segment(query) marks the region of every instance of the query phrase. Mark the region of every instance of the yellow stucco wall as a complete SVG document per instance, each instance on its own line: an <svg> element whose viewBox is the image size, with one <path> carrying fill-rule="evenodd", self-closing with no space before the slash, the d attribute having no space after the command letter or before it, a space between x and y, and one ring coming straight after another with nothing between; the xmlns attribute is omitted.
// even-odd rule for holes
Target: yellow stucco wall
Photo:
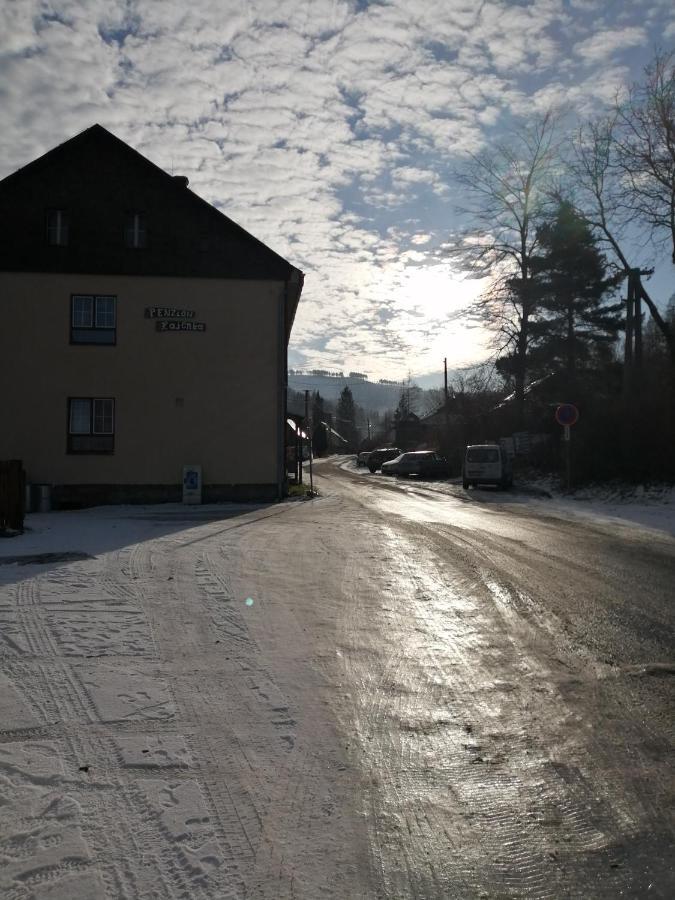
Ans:
<svg viewBox="0 0 675 900"><path fill-rule="evenodd" d="M0 459L21 458L30 482L57 484L179 484L183 464L202 464L204 484L273 484L277 479L279 377L283 340L279 334L283 282L0 273ZM67 397L115 397L115 450L113 455L67 454ZM70 346L70 299L72 293L117 295L117 342L115 346ZM150 305L194 309L196 321L207 323L204 333L159 333L144 313Z"/></svg>

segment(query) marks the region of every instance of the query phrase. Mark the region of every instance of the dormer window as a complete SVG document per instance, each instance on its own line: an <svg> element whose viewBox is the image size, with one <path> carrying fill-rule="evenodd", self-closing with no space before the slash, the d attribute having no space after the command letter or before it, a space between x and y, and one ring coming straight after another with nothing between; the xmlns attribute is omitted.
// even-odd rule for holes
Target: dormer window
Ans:
<svg viewBox="0 0 675 900"><path fill-rule="evenodd" d="M125 243L127 247L139 249L147 247L147 235L146 218L144 214L139 212L128 213L125 229Z"/></svg>
<svg viewBox="0 0 675 900"><path fill-rule="evenodd" d="M69 230L69 218L66 210L56 209L47 211L47 240L49 245L56 246L65 246L68 244Z"/></svg>

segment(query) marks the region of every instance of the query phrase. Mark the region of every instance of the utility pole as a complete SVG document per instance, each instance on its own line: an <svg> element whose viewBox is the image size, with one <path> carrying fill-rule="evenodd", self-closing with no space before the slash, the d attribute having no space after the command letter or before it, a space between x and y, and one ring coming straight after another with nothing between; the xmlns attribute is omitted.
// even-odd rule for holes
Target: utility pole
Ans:
<svg viewBox="0 0 675 900"><path fill-rule="evenodd" d="M297 482L298 484L302 484L303 480L302 460L303 454L303 447L302 428L298 423L296 434L296 460Z"/></svg>
<svg viewBox="0 0 675 900"><path fill-rule="evenodd" d="M450 448L449 410L448 405L449 400L448 393L447 361L447 356L444 360L444 408L445 430L445 446L442 448L444 453L448 456Z"/></svg>
<svg viewBox="0 0 675 900"><path fill-rule="evenodd" d="M304 421L309 451L309 462L310 484L310 494L313 498L314 493L313 490L313 479L312 458L313 454L311 436L312 432L311 431L309 417L309 390L305 388L305 417Z"/></svg>
<svg viewBox="0 0 675 900"><path fill-rule="evenodd" d="M641 303L644 289L641 283L641 276L651 274L651 270L643 270L637 268L628 270L627 294L626 303L626 332L624 354L624 394L638 394L641 384L642 352L642 308Z"/></svg>

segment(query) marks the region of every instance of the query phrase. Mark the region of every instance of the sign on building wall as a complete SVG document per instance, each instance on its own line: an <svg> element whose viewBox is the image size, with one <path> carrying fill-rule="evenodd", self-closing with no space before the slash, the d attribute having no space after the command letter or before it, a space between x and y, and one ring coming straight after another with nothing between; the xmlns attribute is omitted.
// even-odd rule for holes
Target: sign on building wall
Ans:
<svg viewBox="0 0 675 900"><path fill-rule="evenodd" d="M198 322L174 320L156 321L156 330L161 332L168 331L189 331L194 332L198 331L202 332L206 330L206 325L202 322Z"/></svg>
<svg viewBox="0 0 675 900"><path fill-rule="evenodd" d="M194 310L179 308L154 306L145 308L145 318L156 319L155 326L157 331L162 332L204 332L206 328L206 323L193 321L196 314Z"/></svg>
<svg viewBox="0 0 675 900"><path fill-rule="evenodd" d="M146 318L159 319L193 319L197 313L193 310L169 307L152 306L145 309L145 314Z"/></svg>
<svg viewBox="0 0 675 900"><path fill-rule="evenodd" d="M183 504L200 504L202 501L202 471L200 465L185 465L183 468Z"/></svg>

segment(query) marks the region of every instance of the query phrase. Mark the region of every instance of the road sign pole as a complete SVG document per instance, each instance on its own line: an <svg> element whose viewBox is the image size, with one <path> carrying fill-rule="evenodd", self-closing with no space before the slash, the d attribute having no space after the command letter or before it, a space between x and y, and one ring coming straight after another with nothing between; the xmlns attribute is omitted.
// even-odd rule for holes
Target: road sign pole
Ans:
<svg viewBox="0 0 675 900"><path fill-rule="evenodd" d="M555 419L563 428L563 438L565 450L566 489L569 494L571 491L571 426L577 423L579 416L579 411L575 405L568 403L561 403L556 406Z"/></svg>
<svg viewBox="0 0 675 900"><path fill-rule="evenodd" d="M566 470L566 477L567 493L571 492L571 425L564 425L565 462Z"/></svg>

